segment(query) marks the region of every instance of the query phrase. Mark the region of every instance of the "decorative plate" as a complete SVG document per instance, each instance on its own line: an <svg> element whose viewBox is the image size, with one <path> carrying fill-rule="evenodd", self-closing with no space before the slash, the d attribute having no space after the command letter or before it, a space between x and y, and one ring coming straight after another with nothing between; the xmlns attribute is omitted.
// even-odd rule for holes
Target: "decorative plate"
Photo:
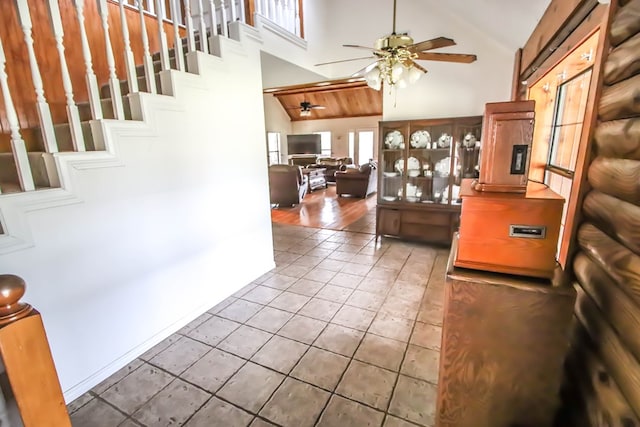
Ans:
<svg viewBox="0 0 640 427"><path fill-rule="evenodd" d="M411 146L415 148L427 148L431 142L431 137L428 131L424 130L419 130L414 132L411 136Z"/></svg>
<svg viewBox="0 0 640 427"><path fill-rule="evenodd" d="M417 158L413 157L409 157L407 160L407 169L410 170L416 170L421 171L421 163Z"/></svg>
<svg viewBox="0 0 640 427"><path fill-rule="evenodd" d="M443 133L438 140L438 147L441 148L447 148L451 145L452 137L446 133Z"/></svg>
<svg viewBox="0 0 640 427"><path fill-rule="evenodd" d="M436 163L434 168L435 170L440 176L445 177L449 176L451 159L450 157L445 157L445 158L441 160Z"/></svg>
<svg viewBox="0 0 640 427"><path fill-rule="evenodd" d="M385 139L385 145L390 149L399 149L404 148L404 138L402 134L397 129L386 134Z"/></svg>

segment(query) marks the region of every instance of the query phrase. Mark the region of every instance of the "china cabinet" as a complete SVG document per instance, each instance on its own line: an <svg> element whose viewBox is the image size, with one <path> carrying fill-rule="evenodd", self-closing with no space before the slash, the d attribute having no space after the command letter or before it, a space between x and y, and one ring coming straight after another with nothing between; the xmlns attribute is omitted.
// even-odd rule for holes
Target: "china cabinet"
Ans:
<svg viewBox="0 0 640 427"><path fill-rule="evenodd" d="M482 124L482 116L380 122L378 198L376 228L376 237L383 235L442 243L449 243L458 224L460 209L460 186L462 178L477 178Z"/></svg>

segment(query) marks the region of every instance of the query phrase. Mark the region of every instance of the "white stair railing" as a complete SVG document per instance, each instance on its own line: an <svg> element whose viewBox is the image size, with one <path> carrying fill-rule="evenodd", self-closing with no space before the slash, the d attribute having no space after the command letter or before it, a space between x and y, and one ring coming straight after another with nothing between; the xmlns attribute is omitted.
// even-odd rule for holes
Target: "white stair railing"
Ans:
<svg viewBox="0 0 640 427"><path fill-rule="evenodd" d="M255 0L256 13L257 13L284 28L290 32L299 36L301 35L300 25L299 0ZM243 13L244 7L243 2L240 0L240 9ZM240 16L244 16L242 13Z"/></svg>
<svg viewBox="0 0 640 427"><path fill-rule="evenodd" d="M138 92L138 84L136 70L136 66L133 53L130 42L130 37L124 4L125 0L119 0L119 8L124 45L124 57L129 93L130 94Z"/></svg>
<svg viewBox="0 0 640 427"><path fill-rule="evenodd" d="M145 20L144 11L140 0L137 4L139 11L140 23L140 27L143 46L143 60L145 77L147 89L148 92L153 94L157 93L156 89L155 74L152 57L150 53L149 42Z"/></svg>
<svg viewBox="0 0 640 427"><path fill-rule="evenodd" d="M176 11L180 9L176 5L176 0L170 0L170 7L171 19L173 23L174 43L174 50L176 61L176 66L177 70L182 71L186 70L184 62L183 49L182 44L182 40L179 33L179 16Z"/></svg>
<svg viewBox="0 0 640 427"><path fill-rule="evenodd" d="M227 25L227 6L225 0L220 0L220 11L221 19L220 17L221 26L220 24L221 30L221 34L226 37L228 36Z"/></svg>
<svg viewBox="0 0 640 427"><path fill-rule="evenodd" d="M49 15L58 53L60 63L63 87L66 99L66 109L70 130L72 143L75 151L85 151L85 144L81 126L81 122L78 108L74 100L73 89L69 71L64 52L64 32L58 4L58 0L48 0L47 2Z"/></svg>
<svg viewBox="0 0 640 427"><path fill-rule="evenodd" d="M103 32L105 41L106 57L109 74L109 87L113 110L115 119L121 120L125 119L119 80L116 71L115 61L109 32L107 0L97 0L98 12L101 19Z"/></svg>
<svg viewBox="0 0 640 427"><path fill-rule="evenodd" d="M19 123L14 104L13 103L8 84L8 77L6 71L6 59L1 39L0 41L0 87L4 101L7 119L11 132L11 144L13 156L17 171L20 184L23 191L30 191L35 190L34 180L33 179L29 162L25 143L21 136L20 131Z"/></svg>
<svg viewBox="0 0 640 427"><path fill-rule="evenodd" d="M32 35L32 24L27 0L16 0L19 21L22 29L28 54L32 80L35 89L36 97L36 104L40 126L44 142L45 150L51 154L58 151L50 109L45 97L43 84L37 60L34 49L34 41Z"/></svg>
<svg viewBox="0 0 640 427"><path fill-rule="evenodd" d="M161 69L164 70L170 70L170 63L167 38L164 28L164 24L163 19L165 17L164 8L162 4L161 0L155 0L156 6L156 13L158 29L158 35L160 51Z"/></svg>
<svg viewBox="0 0 640 427"><path fill-rule="evenodd" d="M79 24L83 56L86 70L86 81L88 90L89 100L93 120L98 120L103 118L97 79L93 70L92 58L85 26L84 9L84 0L74 0L76 14Z"/></svg>
<svg viewBox="0 0 640 427"><path fill-rule="evenodd" d="M201 44L201 48L204 53L209 53L207 37L207 33L204 16L203 0L198 0L199 18L200 34Z"/></svg>
<svg viewBox="0 0 640 427"><path fill-rule="evenodd" d="M196 49L195 39L194 32L192 15L191 13L190 0L183 0L183 2L185 13L185 17L187 33L187 52L191 53L195 51Z"/></svg>
<svg viewBox="0 0 640 427"><path fill-rule="evenodd" d="M238 18L238 12L236 8L236 0L228 0L228 3L230 8L230 12L229 16L230 16L232 22L237 20Z"/></svg>
<svg viewBox="0 0 640 427"><path fill-rule="evenodd" d="M208 0L209 4L210 15L211 35L213 36L218 35L217 22L217 18L216 7L214 1L215 0Z"/></svg>

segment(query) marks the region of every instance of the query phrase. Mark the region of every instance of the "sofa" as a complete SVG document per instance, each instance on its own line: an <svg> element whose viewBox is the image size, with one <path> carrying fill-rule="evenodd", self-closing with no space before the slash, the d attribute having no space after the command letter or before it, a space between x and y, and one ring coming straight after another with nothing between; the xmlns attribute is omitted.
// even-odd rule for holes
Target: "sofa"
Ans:
<svg viewBox="0 0 640 427"><path fill-rule="evenodd" d="M308 186L307 181L308 177L302 174L300 166L292 165L277 164L269 166L269 174L270 202L279 206L292 206L300 203L306 194Z"/></svg>
<svg viewBox="0 0 640 427"><path fill-rule="evenodd" d="M350 195L356 197L366 198L370 194L377 192L377 164L372 161L357 168L348 168L343 171L339 171L335 173L336 187L336 193L339 197L343 195Z"/></svg>

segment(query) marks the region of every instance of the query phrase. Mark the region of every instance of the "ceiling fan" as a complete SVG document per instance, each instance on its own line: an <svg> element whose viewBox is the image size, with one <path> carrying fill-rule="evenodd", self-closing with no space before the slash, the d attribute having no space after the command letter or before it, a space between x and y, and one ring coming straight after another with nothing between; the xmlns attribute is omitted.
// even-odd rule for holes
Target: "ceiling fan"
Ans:
<svg viewBox="0 0 640 427"><path fill-rule="evenodd" d="M374 58L375 62L353 74L354 77L364 75L368 85L374 89L380 90L383 82L390 86L404 87L409 83L415 83L427 70L415 61L420 60L439 61L461 63L471 63L477 59L476 55L464 54L426 52L431 50L456 45L454 40L444 37L440 37L416 43L409 35L396 33L396 10L397 0L393 2L393 26L392 33L377 40L373 48L358 45L348 44L343 45L344 47L371 50L373 56L362 57L315 64L318 66Z"/></svg>
<svg viewBox="0 0 640 427"><path fill-rule="evenodd" d="M311 110L314 109L325 109L326 107L319 105L313 104L305 100L305 101L300 102L300 105L295 107L286 107L286 109L299 109L300 111L300 116L302 117L306 117L311 115Z"/></svg>

